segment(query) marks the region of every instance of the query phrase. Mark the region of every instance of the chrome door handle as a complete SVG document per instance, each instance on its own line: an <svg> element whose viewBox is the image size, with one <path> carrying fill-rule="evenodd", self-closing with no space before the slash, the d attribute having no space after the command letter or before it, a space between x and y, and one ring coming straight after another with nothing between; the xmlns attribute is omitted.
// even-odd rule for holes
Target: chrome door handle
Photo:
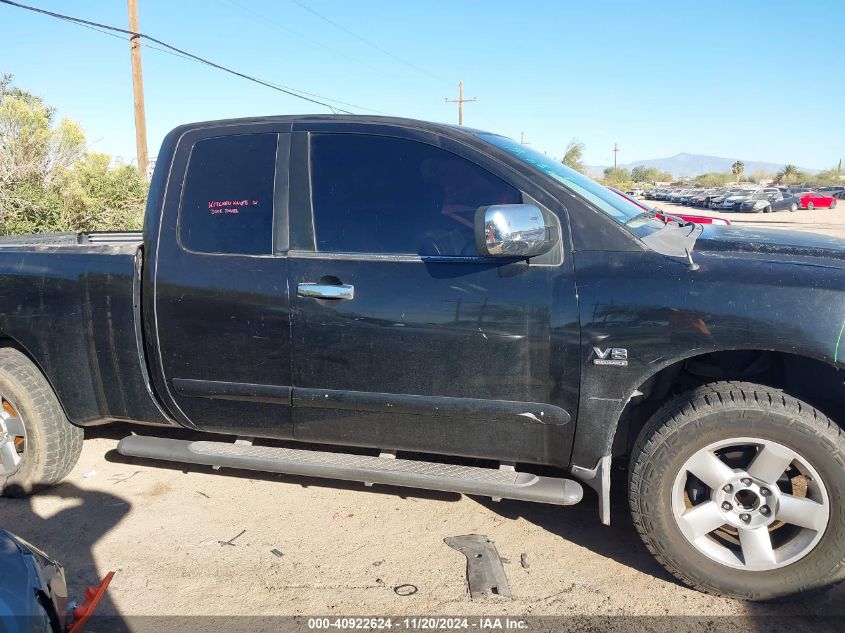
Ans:
<svg viewBox="0 0 845 633"><path fill-rule="evenodd" d="M302 283L297 284L297 295L303 297L336 300L352 300L354 297L354 286L345 284Z"/></svg>

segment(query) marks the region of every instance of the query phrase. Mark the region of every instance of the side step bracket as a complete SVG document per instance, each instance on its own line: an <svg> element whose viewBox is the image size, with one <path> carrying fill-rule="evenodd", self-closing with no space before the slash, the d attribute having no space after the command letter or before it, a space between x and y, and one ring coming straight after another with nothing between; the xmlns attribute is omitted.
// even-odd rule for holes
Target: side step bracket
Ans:
<svg viewBox="0 0 845 633"><path fill-rule="evenodd" d="M118 452L123 455L144 458L205 465L390 485L562 505L574 505L582 499L583 489L579 483L568 479L538 476L530 473L420 461L307 450L205 441L189 441L134 435L122 439L118 445Z"/></svg>

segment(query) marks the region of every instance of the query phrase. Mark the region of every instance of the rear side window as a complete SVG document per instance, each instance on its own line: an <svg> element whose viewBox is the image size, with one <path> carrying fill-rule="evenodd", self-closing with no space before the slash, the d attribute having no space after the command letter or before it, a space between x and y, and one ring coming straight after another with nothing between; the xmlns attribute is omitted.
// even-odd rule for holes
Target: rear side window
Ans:
<svg viewBox="0 0 845 633"><path fill-rule="evenodd" d="M198 141L193 147L188 166L179 220L179 233L181 244L189 250L206 253L263 255L272 253L273 203L277 134L251 134L220 137Z"/></svg>
<svg viewBox="0 0 845 633"><path fill-rule="evenodd" d="M473 226L475 210L480 206L521 203L521 195L518 190L483 168L448 151L420 142L388 137L351 134L312 134L310 152L315 235L318 252L386 253L444 256L477 256Z"/></svg>

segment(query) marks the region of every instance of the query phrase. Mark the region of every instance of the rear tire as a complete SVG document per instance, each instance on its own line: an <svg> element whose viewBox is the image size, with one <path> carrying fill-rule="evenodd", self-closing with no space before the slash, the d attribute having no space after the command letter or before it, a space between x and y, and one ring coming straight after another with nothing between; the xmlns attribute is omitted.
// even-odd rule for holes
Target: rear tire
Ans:
<svg viewBox="0 0 845 633"><path fill-rule="evenodd" d="M845 432L819 411L779 390L750 383L712 383L686 393L667 403L647 422L634 447L629 475L629 499L634 523L648 549L666 569L687 585L710 594L750 600L772 600L825 590L845 578ZM758 465L753 460L765 454Z"/></svg>
<svg viewBox="0 0 845 633"><path fill-rule="evenodd" d="M797 204L795 203L791 203L789 209L790 212L796 212L798 209L799 208Z"/></svg>
<svg viewBox="0 0 845 633"><path fill-rule="evenodd" d="M809 202L808 201L806 209L812 211L814 208L814 204L813 202Z"/></svg>
<svg viewBox="0 0 845 633"><path fill-rule="evenodd" d="M829 208L831 209L835 209L837 205L837 201L834 198L830 204Z"/></svg>
<svg viewBox="0 0 845 633"><path fill-rule="evenodd" d="M0 492L3 496L20 497L56 483L66 476L76 464L82 449L83 431L68 421L51 387L41 372L24 354L13 348L1 348L0 353L0 429L0 451L5 451L0 462Z"/></svg>

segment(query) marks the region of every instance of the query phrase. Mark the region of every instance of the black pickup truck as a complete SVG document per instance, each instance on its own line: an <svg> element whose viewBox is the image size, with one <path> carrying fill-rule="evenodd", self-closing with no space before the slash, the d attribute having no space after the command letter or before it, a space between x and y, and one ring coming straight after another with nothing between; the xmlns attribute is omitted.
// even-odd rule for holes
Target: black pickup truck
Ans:
<svg viewBox="0 0 845 633"><path fill-rule="evenodd" d="M180 127L166 137L153 175L143 233L9 237L0 248L0 484L7 495L21 495L58 481L72 469L82 447L82 427L116 421L181 427L209 433L201 440L156 437L152 427L119 442L123 455L441 490L562 505L580 502L585 484L596 491L601 519L609 523L611 464L627 467L630 506L635 526L658 561L683 581L706 592L757 600L819 590L845 578L845 349L845 241L810 234L696 225L643 209L554 160L502 136L463 128L381 117L301 116L209 122Z"/></svg>

